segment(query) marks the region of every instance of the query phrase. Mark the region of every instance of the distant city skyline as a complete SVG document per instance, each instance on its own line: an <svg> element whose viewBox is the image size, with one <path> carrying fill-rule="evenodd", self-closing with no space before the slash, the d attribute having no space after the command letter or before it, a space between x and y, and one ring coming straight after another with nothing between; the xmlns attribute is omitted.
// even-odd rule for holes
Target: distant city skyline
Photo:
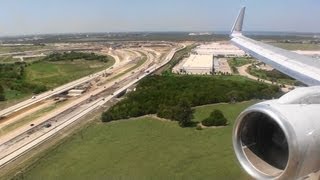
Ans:
<svg viewBox="0 0 320 180"><path fill-rule="evenodd" d="M283 0L279 1L275 0L262 1L256 0L226 0L222 1L214 0L163 0L159 1L141 0L92 0L88 1L82 0L57 0L53 1L33 0L24 1L18 0L0 0L1 4L0 9L0 36L13 35L38 34L67 33L104 32L167 32L171 31L198 32L229 31L241 6L246 6L247 10L244 28L244 31L304 32L320 32L320 13L319 9L320 5L320 0Z"/></svg>

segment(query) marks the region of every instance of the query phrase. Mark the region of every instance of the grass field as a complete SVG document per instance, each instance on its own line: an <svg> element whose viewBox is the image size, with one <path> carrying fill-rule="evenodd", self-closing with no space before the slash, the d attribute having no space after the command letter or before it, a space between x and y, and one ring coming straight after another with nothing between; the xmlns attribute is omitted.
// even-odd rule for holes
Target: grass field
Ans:
<svg viewBox="0 0 320 180"><path fill-rule="evenodd" d="M228 62L230 66L239 67L255 62L255 60L251 58L242 57L238 57L236 58L232 58L228 60Z"/></svg>
<svg viewBox="0 0 320 180"><path fill-rule="evenodd" d="M0 46L0 53L9 53L16 52L29 51L45 49L50 49L54 47L50 46L45 46L31 45L28 45L24 46Z"/></svg>
<svg viewBox="0 0 320 180"><path fill-rule="evenodd" d="M9 101L15 99L20 99L26 96L31 95L30 92L23 92L15 90L8 89L6 90L5 91L5 96Z"/></svg>
<svg viewBox="0 0 320 180"><path fill-rule="evenodd" d="M56 87L67 83L85 76L102 70L113 65L115 61L113 58L112 60L106 63L99 61L88 61L82 60L66 61L52 62L42 61L35 63L33 63L25 68L26 74L25 81L29 83L45 85L48 89ZM19 102L23 100L32 96L32 91L27 92L17 91L18 90L5 89L5 96L8 101L0 102L0 109L3 109Z"/></svg>
<svg viewBox="0 0 320 180"><path fill-rule="evenodd" d="M13 90L7 90L5 93L6 98L10 100L2 101L0 103L0 110L4 109L20 102L24 100L26 100L32 97L32 94L30 93L24 93L19 91Z"/></svg>
<svg viewBox="0 0 320 180"><path fill-rule="evenodd" d="M233 73L237 74L239 73L237 68L245 65L250 64L254 62L255 62L255 60L251 58L242 57L239 57L235 58L231 58L227 60L229 61L227 61Z"/></svg>
<svg viewBox="0 0 320 180"><path fill-rule="evenodd" d="M95 122L91 124L86 128L66 139L58 145L39 155L39 160L31 165L24 165L25 169L16 174L16 178L30 179L34 180L41 179L66 179L70 180L74 179L78 180L83 179L203 179L248 179L248 177L241 169L235 158L232 147L231 137L233 122L237 115L245 108L254 103L254 101L236 104L229 104L209 105L195 108L195 120L198 121L207 117L213 109L221 109L231 124L224 128L197 130L194 128L180 128L176 122L161 121L146 117L133 120L118 121L105 124L99 122Z"/></svg>
<svg viewBox="0 0 320 180"><path fill-rule="evenodd" d="M35 63L27 67L26 72L26 79L28 82L46 85L47 87L52 88L56 87L85 76L99 71L105 69L115 63L111 61L107 63L96 61L75 60L75 61L50 62L44 61Z"/></svg>
<svg viewBox="0 0 320 180"><path fill-rule="evenodd" d="M10 63L18 61L12 58L14 57L10 56L0 56L0 63Z"/></svg>
<svg viewBox="0 0 320 180"><path fill-rule="evenodd" d="M292 43L271 43L271 45L279 47L284 49L291 50L311 50L309 51L316 50L320 50L320 45L314 44L308 44Z"/></svg>
<svg viewBox="0 0 320 180"><path fill-rule="evenodd" d="M260 69L255 68L251 66L251 68L247 69L247 72L252 75L261 79L264 79L270 81L276 80L274 81L281 84L289 85L293 85L296 84L297 80L293 79L286 75L278 71L274 70L272 70L276 72L277 73L271 73L272 71L268 71Z"/></svg>
<svg viewBox="0 0 320 180"><path fill-rule="evenodd" d="M21 60L17 58L13 58L12 56L0 56L0 63L6 64L7 63L12 63L21 62ZM37 57L33 58L24 58L24 62L28 62L28 63L37 61L41 60L41 57Z"/></svg>

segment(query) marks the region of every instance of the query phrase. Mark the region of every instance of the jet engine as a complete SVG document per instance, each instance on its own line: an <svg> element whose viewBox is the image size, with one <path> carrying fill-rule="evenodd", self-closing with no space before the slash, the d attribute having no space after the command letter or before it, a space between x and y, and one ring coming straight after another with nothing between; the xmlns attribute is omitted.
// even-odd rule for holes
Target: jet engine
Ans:
<svg viewBox="0 0 320 180"><path fill-rule="evenodd" d="M236 156L244 170L255 179L297 179L306 177L310 174L320 170L320 87L306 87L302 88L298 88L286 94L279 99L263 102L250 107L240 114L235 123L233 131L233 145Z"/></svg>

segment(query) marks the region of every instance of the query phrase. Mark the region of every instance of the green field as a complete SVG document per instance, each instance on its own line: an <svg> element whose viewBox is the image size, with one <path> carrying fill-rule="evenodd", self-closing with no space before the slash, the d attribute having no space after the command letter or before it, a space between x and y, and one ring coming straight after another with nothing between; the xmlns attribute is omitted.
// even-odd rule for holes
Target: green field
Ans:
<svg viewBox="0 0 320 180"><path fill-rule="evenodd" d="M280 72L275 69L270 71L265 70L256 68L254 66L250 66L247 70L248 73L252 75L261 79L264 79L272 82L273 81L277 83L288 85L292 85L296 84L297 80L294 79Z"/></svg>
<svg viewBox="0 0 320 180"><path fill-rule="evenodd" d="M94 179L192 179L248 179L248 177L241 169L236 160L232 147L231 136L234 119L244 108L256 102L252 101L238 104L229 104L209 105L195 108L195 121L201 120L209 116L210 112L214 109L219 109L223 111L230 124L224 128L197 130L194 128L181 128L176 122L162 121L146 117L133 120L118 121L110 123L106 123L94 122L79 132L67 138L57 146L51 148L37 157L39 160L31 165L23 165L25 169L19 169L19 173L15 173L17 178L30 179L34 180L41 179L65 179L69 180ZM4 179L10 178L7 175Z"/></svg>
<svg viewBox="0 0 320 180"><path fill-rule="evenodd" d="M42 84L47 86L49 88L53 88L58 86L80 78L85 76L105 69L113 64L115 62L110 61L106 63L99 61L73 60L75 61L65 61L53 62L43 61L35 63L31 65L26 68L26 81L32 83Z"/></svg>
<svg viewBox="0 0 320 180"><path fill-rule="evenodd" d="M255 62L255 60L251 58L242 57L238 57L236 58L232 58L228 60L229 65L231 66L240 67L245 65L250 64Z"/></svg>
<svg viewBox="0 0 320 180"><path fill-rule="evenodd" d="M8 100L4 101L0 101L0 108L1 110L14 105L24 100L26 100L32 97L32 94L29 92L24 93L24 92L13 90L7 90L5 93L5 95Z"/></svg>
<svg viewBox="0 0 320 180"><path fill-rule="evenodd" d="M17 52L30 51L46 49L51 49L54 47L50 46L33 45L24 45L22 46L0 46L0 53L8 53Z"/></svg>
<svg viewBox="0 0 320 180"><path fill-rule="evenodd" d="M17 58L13 58L12 56L0 56L0 63L5 63L3 64L7 63L11 63L20 62L21 60ZM38 61L42 59L39 57L35 57L37 58L24 58L24 62L29 62L27 63Z"/></svg>
<svg viewBox="0 0 320 180"><path fill-rule="evenodd" d="M320 45L318 44L309 44L293 43L271 43L271 45L276 46L280 48L286 49L289 50L309 50L311 51L320 50Z"/></svg>
<svg viewBox="0 0 320 180"><path fill-rule="evenodd" d="M107 63L96 60L87 61L85 60L63 61L54 62L42 61L37 62L28 64L25 69L25 74L23 80L18 81L17 84L24 82L24 83L40 85L45 85L47 89L51 89L69 82L105 69L113 65L115 61L112 57ZM32 89L26 90L24 89L20 90L8 88L5 88L4 94L7 100L0 102L0 109L5 108L17 103L22 100L26 98L30 98L32 95ZM2 81L14 82L17 80L8 80ZM0 76L0 82L2 80Z"/></svg>
<svg viewBox="0 0 320 180"><path fill-rule="evenodd" d="M228 63L230 67L233 72L233 73L237 74L239 73L237 68L248 64L254 63L255 61L254 59L245 57L235 57L237 58L232 58L228 59Z"/></svg>
<svg viewBox="0 0 320 180"><path fill-rule="evenodd" d="M17 61L20 59L13 59L12 56L0 56L0 63L12 63Z"/></svg>

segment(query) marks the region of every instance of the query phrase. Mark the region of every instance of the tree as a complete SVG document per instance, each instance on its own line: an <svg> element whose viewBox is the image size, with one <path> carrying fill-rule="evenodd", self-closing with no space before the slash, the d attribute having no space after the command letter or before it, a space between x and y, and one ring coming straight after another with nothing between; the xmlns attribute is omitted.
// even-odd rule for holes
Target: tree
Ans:
<svg viewBox="0 0 320 180"><path fill-rule="evenodd" d="M174 117L173 112L174 114L173 109L174 108L164 105L160 105L158 110L157 112L157 116L161 118L169 119L173 119L174 118L173 115Z"/></svg>
<svg viewBox="0 0 320 180"><path fill-rule="evenodd" d="M0 84L0 101L5 101L6 99L4 93L4 89Z"/></svg>
<svg viewBox="0 0 320 180"><path fill-rule="evenodd" d="M227 125L227 120L224 116L222 112L223 111L218 110L214 110L210 115L209 117L202 121L202 124L206 126L223 126Z"/></svg>
<svg viewBox="0 0 320 180"><path fill-rule="evenodd" d="M180 126L182 127L186 127L190 125L191 124L191 120L193 116L193 110L192 110L189 102L185 100L181 100L177 106L176 106L174 115L174 119L178 121Z"/></svg>
<svg viewBox="0 0 320 180"><path fill-rule="evenodd" d="M5 94L0 94L0 101L5 101L6 99L4 95Z"/></svg>
<svg viewBox="0 0 320 180"><path fill-rule="evenodd" d="M236 101L241 98L239 98L239 92L237 90L233 90L229 92L226 94L230 99L230 102L233 103L238 102Z"/></svg>
<svg viewBox="0 0 320 180"><path fill-rule="evenodd" d="M35 94L39 94L47 90L47 87L44 85L35 85L33 92Z"/></svg>
<svg viewBox="0 0 320 180"><path fill-rule="evenodd" d="M264 97L263 90L270 89L267 94L275 98L279 90L276 86L272 86L247 80L243 80L236 78L216 78L205 76L164 76L154 75L143 79L139 83L135 91L128 93L124 99L108 110L112 115L113 120L117 120L127 118L140 116L150 114L156 114L162 118L178 121L183 114L178 116L179 104L183 99L190 103L191 107L208 104L249 100L253 98L259 98Z"/></svg>
<svg viewBox="0 0 320 180"><path fill-rule="evenodd" d="M109 122L113 120L112 114L108 112L104 112L102 115L102 121L105 122Z"/></svg>
<svg viewBox="0 0 320 180"><path fill-rule="evenodd" d="M4 87L3 89L2 85L0 85L0 94L3 94L4 92Z"/></svg>

